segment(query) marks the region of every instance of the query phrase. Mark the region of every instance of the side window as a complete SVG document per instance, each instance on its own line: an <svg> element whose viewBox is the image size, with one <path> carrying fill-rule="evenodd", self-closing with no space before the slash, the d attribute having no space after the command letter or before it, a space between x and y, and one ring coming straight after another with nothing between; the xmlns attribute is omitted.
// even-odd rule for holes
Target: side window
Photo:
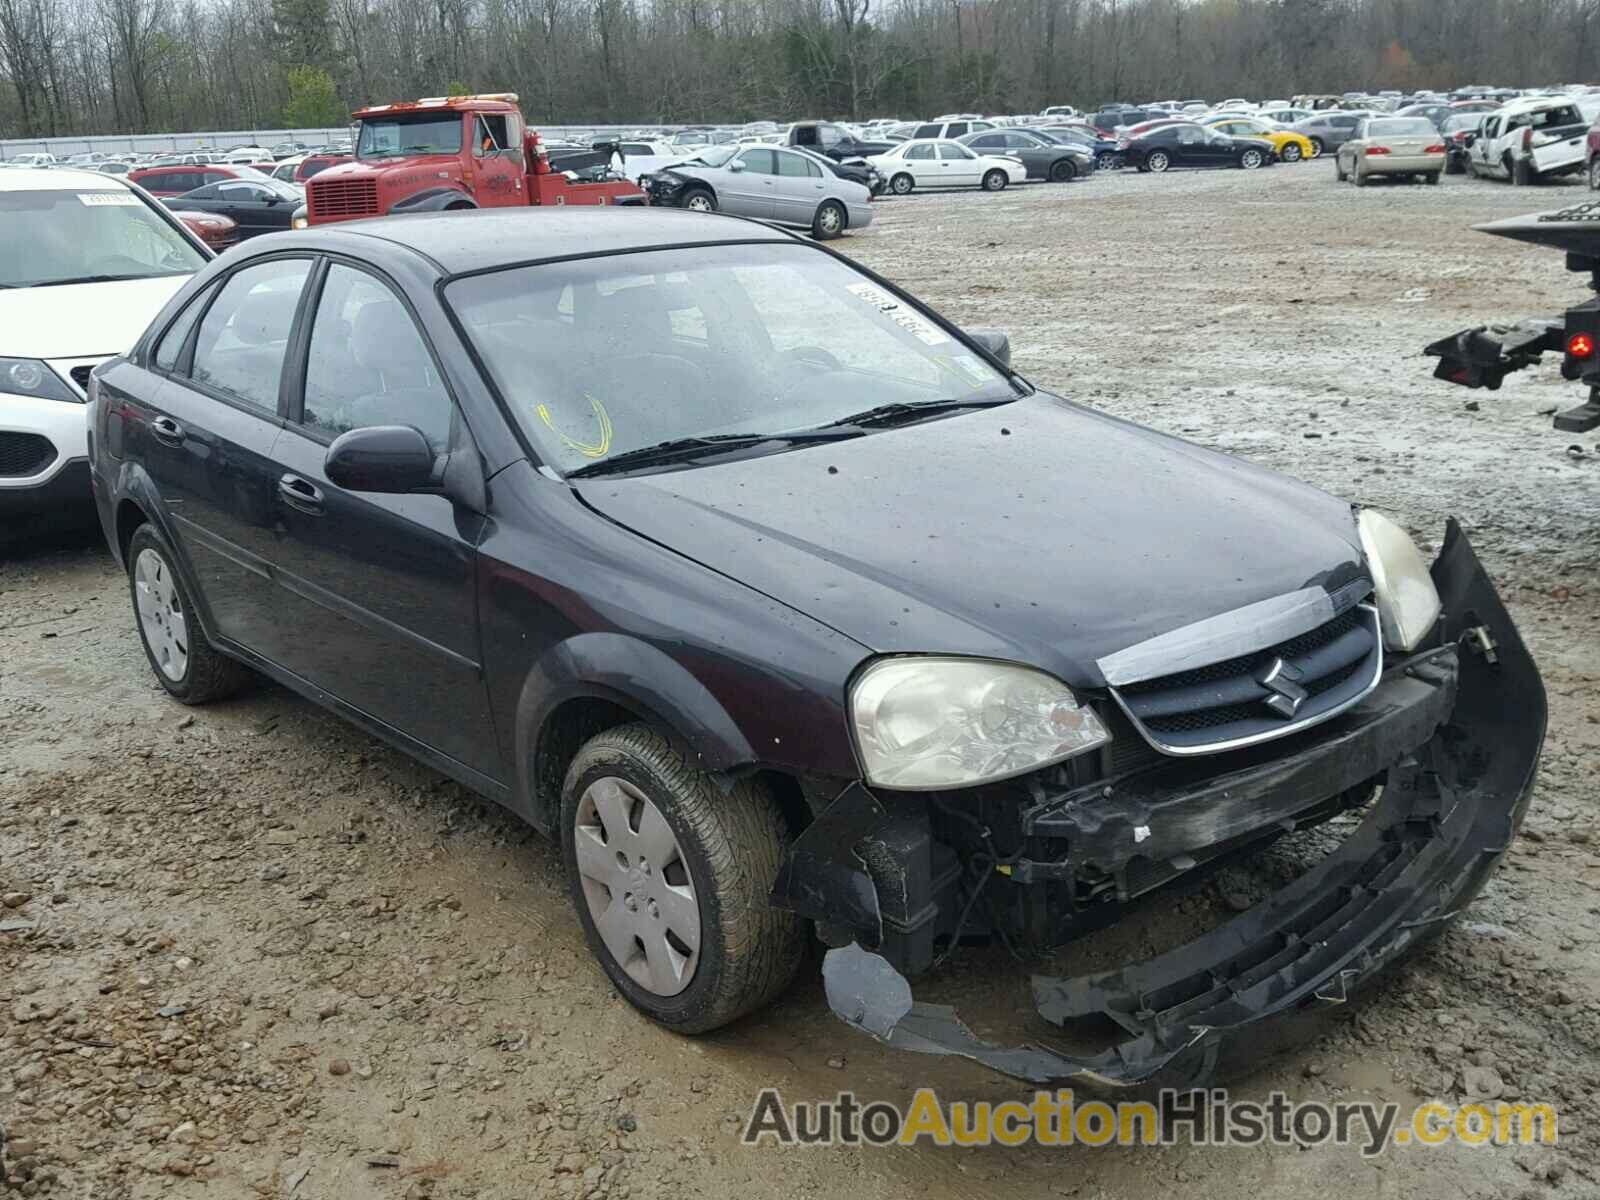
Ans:
<svg viewBox="0 0 1600 1200"><path fill-rule="evenodd" d="M837 126L826 124L818 126L820 144L825 147L832 146L845 139L844 131Z"/></svg>
<svg viewBox="0 0 1600 1200"><path fill-rule="evenodd" d="M939 142L938 146L940 157L946 160L966 160L975 157L974 153L958 143L946 142Z"/></svg>
<svg viewBox="0 0 1600 1200"><path fill-rule="evenodd" d="M912 136L916 138L927 138L940 136L941 132L941 127L937 124L930 123L919 125Z"/></svg>
<svg viewBox="0 0 1600 1200"><path fill-rule="evenodd" d="M329 268L312 326L307 365L302 423L317 433L330 438L351 429L379 425L410 425L421 431L436 451L444 451L448 443L453 406L425 343L407 310L383 283L363 272L336 263Z"/></svg>
<svg viewBox="0 0 1600 1200"><path fill-rule="evenodd" d="M952 122L947 127L944 136L949 137L958 137L966 134L969 130L969 126L967 122Z"/></svg>
<svg viewBox="0 0 1600 1200"><path fill-rule="evenodd" d="M778 169L777 174L788 177L806 177L814 175L820 175L820 168L800 154L779 153L775 155Z"/></svg>
<svg viewBox="0 0 1600 1200"><path fill-rule="evenodd" d="M1205 130L1195 126L1181 126L1178 130L1178 140L1180 144L1191 145L1200 143L1205 137Z"/></svg>
<svg viewBox="0 0 1600 1200"><path fill-rule="evenodd" d="M311 265L308 259L272 260L240 270L229 277L199 327L191 378L275 412L285 353L296 309Z"/></svg>
<svg viewBox="0 0 1600 1200"><path fill-rule="evenodd" d="M208 193L213 191L218 199L235 202L246 201L256 201L263 198L264 190L255 184L239 181L233 181L217 185L214 189L207 189Z"/></svg>
<svg viewBox="0 0 1600 1200"><path fill-rule="evenodd" d="M968 145L976 149L993 148L1005 146L1007 142L1003 135L986 135L973 138Z"/></svg>
<svg viewBox="0 0 1600 1200"><path fill-rule="evenodd" d="M507 116L503 114L479 114L476 121L476 130L474 144L474 154L481 157L506 149L510 146Z"/></svg>
<svg viewBox="0 0 1600 1200"><path fill-rule="evenodd" d="M644 143L620 143L620 151L625 155L636 156L651 156L652 152L650 147Z"/></svg>
<svg viewBox="0 0 1600 1200"><path fill-rule="evenodd" d="M743 151L740 157L747 172L769 175L778 174L774 161L774 153L771 149L759 148Z"/></svg>
<svg viewBox="0 0 1600 1200"><path fill-rule="evenodd" d="M177 371L185 342L215 289L208 288L189 303L170 326L159 342L152 358L153 366L164 371Z"/></svg>
<svg viewBox="0 0 1600 1200"><path fill-rule="evenodd" d="M905 152L904 157L909 160L929 160L935 157L934 145L926 143L909 147Z"/></svg>

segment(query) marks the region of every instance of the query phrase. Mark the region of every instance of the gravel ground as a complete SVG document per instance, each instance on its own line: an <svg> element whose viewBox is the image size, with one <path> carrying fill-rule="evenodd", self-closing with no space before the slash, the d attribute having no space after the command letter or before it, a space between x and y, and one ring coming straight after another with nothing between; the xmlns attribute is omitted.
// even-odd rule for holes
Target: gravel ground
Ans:
<svg viewBox="0 0 1600 1200"><path fill-rule="evenodd" d="M1553 433L1544 410L1577 397L1549 368L1490 395L1432 382L1423 343L1482 319L1552 310L1582 293L1557 256L1464 232L1471 223L1577 198L1573 186L1525 190L1453 178L1439 186L1340 187L1326 161L1248 174L1122 175L990 195L919 195L878 205L875 227L839 245L965 324L1009 329L1019 366L1036 381L1119 414L1255 459L1396 515L1431 545L1451 512L1462 519L1544 670L1553 713L1538 794L1521 839L1464 920L1323 1037L1235 1086L1236 1095L1396 1100L1487 1094L1552 1101L1564 1114L1560 1148L1394 1150L1367 1162L1352 1149L916 1150L742 1148L737 1135L759 1087L777 1085L792 1099L830 1097L840 1088L904 1103L924 1083L952 1098L1009 1099L1023 1090L967 1065L893 1053L852 1034L828 1015L812 971L774 1008L712 1037L686 1041L646 1024L615 996L585 950L551 848L493 807L275 686L199 711L166 700L139 651L124 581L92 537L35 546L0 563L0 920L31 926L0 935L0 1109L12 1184L22 1195L120 1197L573 1197L893 1195L1103 1197L1196 1192L1219 1198L1600 1195L1599 835L1592 784L1600 764L1599 443ZM958 959L930 991L960 1001L981 1032L1027 1027L1024 969L978 952ZM1079 946L1091 958L1145 949L1165 921L1215 917L1227 880Z"/></svg>

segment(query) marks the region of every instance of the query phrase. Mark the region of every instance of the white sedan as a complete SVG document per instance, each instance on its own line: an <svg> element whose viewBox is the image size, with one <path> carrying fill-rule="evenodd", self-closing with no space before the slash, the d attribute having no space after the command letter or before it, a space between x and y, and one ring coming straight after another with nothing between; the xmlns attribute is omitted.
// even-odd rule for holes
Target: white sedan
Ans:
<svg viewBox="0 0 1600 1200"><path fill-rule="evenodd" d="M1000 191L1010 184L1021 184L1027 177L1026 168L1020 160L1008 157L978 154L957 142L939 139L918 139L905 142L885 153L866 159L888 182L888 189L898 195L908 194L917 187L980 187L987 191Z"/></svg>
<svg viewBox="0 0 1600 1200"><path fill-rule="evenodd" d="M620 163L615 164L628 179L638 184L641 175L648 175L693 156L694 151L662 141L625 139L618 143L622 158Z"/></svg>

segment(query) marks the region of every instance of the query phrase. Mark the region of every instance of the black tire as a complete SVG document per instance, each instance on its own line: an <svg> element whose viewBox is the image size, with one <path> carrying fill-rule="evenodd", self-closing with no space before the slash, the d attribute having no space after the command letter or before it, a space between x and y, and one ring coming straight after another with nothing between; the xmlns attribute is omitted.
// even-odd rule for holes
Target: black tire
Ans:
<svg viewBox="0 0 1600 1200"><path fill-rule="evenodd" d="M1343 166L1342 157L1335 155L1336 178L1338 182L1345 182L1348 176Z"/></svg>
<svg viewBox="0 0 1600 1200"><path fill-rule="evenodd" d="M1239 166L1245 170L1255 170L1265 165L1266 158L1263 152L1255 148L1248 148L1240 153Z"/></svg>
<svg viewBox="0 0 1600 1200"><path fill-rule="evenodd" d="M915 178L906 171L892 176L889 182L889 190L900 197L909 194L915 189Z"/></svg>
<svg viewBox="0 0 1600 1200"><path fill-rule="evenodd" d="M1166 151L1158 150L1152 150L1145 156L1142 169L1154 173L1163 173L1170 169L1171 165L1170 155Z"/></svg>
<svg viewBox="0 0 1600 1200"><path fill-rule="evenodd" d="M147 522L138 527L130 540L125 557L136 627L153 673L169 694L184 704L197 705L224 698L236 692L252 680L254 674L244 664L217 651L207 640L181 576L175 568L176 555L155 526ZM140 618L140 594L136 566L143 554L154 554L159 558L162 570L169 575L177 611L183 616L187 660L181 675L175 680L163 669Z"/></svg>
<svg viewBox="0 0 1600 1200"><path fill-rule="evenodd" d="M1288 141L1280 152L1280 160L1285 163L1295 163L1301 161L1303 153L1298 143Z"/></svg>
<svg viewBox="0 0 1600 1200"><path fill-rule="evenodd" d="M684 761L665 737L644 724L629 724L596 735L579 750L567 771L561 795L561 842L569 889L590 947L616 989L639 1010L666 1027L687 1035L712 1031L768 1003L790 984L803 957L806 941L804 923L792 913L769 905L768 896L790 839L778 801L760 781L747 778L726 789ZM675 995L664 996L640 987L615 960L595 927L577 865L575 830L580 800L591 783L607 777L623 780L645 796L667 820L695 884L700 920L699 961L688 984Z"/></svg>
<svg viewBox="0 0 1600 1200"><path fill-rule="evenodd" d="M1503 161L1513 186L1529 186L1533 180L1526 160L1514 160L1508 153Z"/></svg>
<svg viewBox="0 0 1600 1200"><path fill-rule="evenodd" d="M1362 188L1368 185L1368 176L1362 172L1358 163L1352 163L1351 179L1357 188Z"/></svg>
<svg viewBox="0 0 1600 1200"><path fill-rule="evenodd" d="M1444 173L1453 175L1462 174L1465 169L1462 163L1453 154L1447 156Z"/></svg>
<svg viewBox="0 0 1600 1200"><path fill-rule="evenodd" d="M981 185L984 191L997 192L1005 189L1009 182L1008 174L1000 169L992 169L984 174Z"/></svg>
<svg viewBox="0 0 1600 1200"><path fill-rule="evenodd" d="M1321 157L1325 153L1326 147L1320 138L1313 136L1308 139L1311 146L1311 156L1313 159Z"/></svg>
<svg viewBox="0 0 1600 1200"><path fill-rule="evenodd" d="M1424 176L1425 182L1429 185L1439 185L1442 172L1440 171L1427 172Z"/></svg>
<svg viewBox="0 0 1600 1200"><path fill-rule="evenodd" d="M695 186L686 189L680 196L678 201L679 207L693 211L716 212L718 207L715 195L710 189L699 186Z"/></svg>
<svg viewBox="0 0 1600 1200"><path fill-rule="evenodd" d="M1600 191L1600 157L1596 157L1589 162L1587 173L1588 187L1594 191Z"/></svg>
<svg viewBox="0 0 1600 1200"><path fill-rule="evenodd" d="M1078 171L1075 163L1070 157L1057 160L1050 165L1048 173L1049 180L1053 182L1070 182L1076 178Z"/></svg>
<svg viewBox="0 0 1600 1200"><path fill-rule="evenodd" d="M818 207L812 223L812 233L816 240L830 240L840 237L848 225L848 215L843 205L834 200L826 200Z"/></svg>

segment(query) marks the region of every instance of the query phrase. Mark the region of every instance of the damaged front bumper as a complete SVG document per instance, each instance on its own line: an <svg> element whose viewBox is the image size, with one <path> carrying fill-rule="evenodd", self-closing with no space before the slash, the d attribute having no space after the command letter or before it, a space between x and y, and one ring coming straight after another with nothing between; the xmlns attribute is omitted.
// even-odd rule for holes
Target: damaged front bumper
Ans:
<svg viewBox="0 0 1600 1200"><path fill-rule="evenodd" d="M1023 833L1067 852L1051 862L1010 855L1001 869L1013 884L1101 876L1123 901L1263 837L1316 822L1350 792L1381 779L1381 796L1339 848L1281 890L1192 942L1145 961L1100 974L1032 980L1036 1010L1054 1025L1095 1017L1113 1020L1125 1038L1100 1053L1079 1056L1038 1045L1003 1047L977 1038L949 1006L918 1002L897 963L926 966L938 932L950 933L947 901L963 867L901 803L852 784L798 838L776 881L772 902L814 919L830 949L823 968L829 1005L844 1022L894 1047L964 1057L1040 1086L1064 1082L1198 1086L1241 1051L1260 1054L1263 1022L1337 1005L1456 916L1476 893L1512 841L1528 802L1545 730L1546 704L1542 681L1502 603L1454 520L1432 571L1445 611L1432 647L1389 667L1380 686L1357 707L1284 753L1234 763L1197 785L1171 786L1178 768L1154 767L1117 786L1042 796L1023 815Z"/></svg>

